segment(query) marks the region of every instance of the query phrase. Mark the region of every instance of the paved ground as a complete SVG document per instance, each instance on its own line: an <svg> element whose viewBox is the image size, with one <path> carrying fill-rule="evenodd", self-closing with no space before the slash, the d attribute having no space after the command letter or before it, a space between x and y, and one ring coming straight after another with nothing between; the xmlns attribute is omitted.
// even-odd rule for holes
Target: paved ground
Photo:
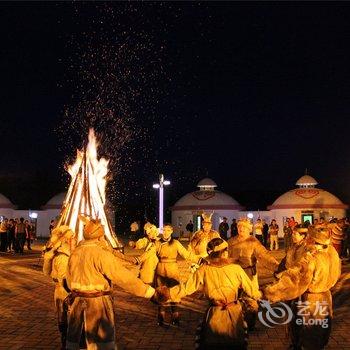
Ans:
<svg viewBox="0 0 350 350"><path fill-rule="evenodd" d="M12 350L17 349L59 349L59 338L53 305L53 284L48 277L43 276L41 269L40 251L41 245L35 244L33 252L27 252L22 256L12 256L3 252L0 256L0 349ZM202 317L206 307L206 301L201 299L196 295L184 299L182 305L182 319L180 328L171 327L163 328L156 325L156 309L154 305L144 299L135 297L119 289L115 289L115 305L118 349L153 349L157 350L166 349L190 350L194 348L195 331L199 321ZM334 291L335 317L332 336L327 349L350 349L350 263L344 266L344 272ZM271 329L259 324L256 331L250 335L249 344L249 349L286 349L288 344L283 325ZM188 264L182 260L180 263L183 280L188 274ZM260 268L261 284L267 283L269 279L265 272ZM283 251L273 252L279 260L283 255ZM136 275L136 269L132 269Z"/></svg>

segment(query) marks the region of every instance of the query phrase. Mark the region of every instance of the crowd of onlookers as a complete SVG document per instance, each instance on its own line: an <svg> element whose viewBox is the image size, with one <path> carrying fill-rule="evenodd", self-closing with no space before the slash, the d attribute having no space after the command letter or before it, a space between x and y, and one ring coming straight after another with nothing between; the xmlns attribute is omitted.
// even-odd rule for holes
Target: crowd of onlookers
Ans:
<svg viewBox="0 0 350 350"><path fill-rule="evenodd" d="M327 227L329 230L331 242L341 258L350 258L350 222L348 218L344 218L340 219L334 218L328 221L321 217L320 219L316 219L312 222L306 221L302 224L298 224L293 217L286 219L283 229L284 235L284 243L286 250L292 243L292 237L294 229L304 227L302 228L306 228L311 225L321 227Z"/></svg>
<svg viewBox="0 0 350 350"><path fill-rule="evenodd" d="M264 220L258 218L253 226L252 234L268 249L279 249L278 236L279 231L279 227L274 218L269 224ZM233 237L238 235L237 223L236 219L232 219L232 222L230 226L227 222L227 218L225 216L220 224L218 230L222 239L228 240L228 233L230 229L230 236Z"/></svg>
<svg viewBox="0 0 350 350"><path fill-rule="evenodd" d="M26 245L28 250L31 250L31 244L36 237L35 226L27 220L21 217L22 218L14 218L9 219L5 218L1 221L0 226L0 251L5 252L18 253L23 254L25 245Z"/></svg>
<svg viewBox="0 0 350 350"><path fill-rule="evenodd" d="M299 224L294 217L284 219L283 232L284 247L286 251L292 244L292 237L294 229L305 228L311 225L318 226L325 226L329 228L332 244L338 252L340 257L346 258L350 258L350 220L347 218L338 219L334 218L328 221L321 217L320 219L314 219L312 223L307 220L302 224ZM279 235L280 229L275 219L272 219L270 223L263 219L258 218L253 225L253 229L251 233L253 235L263 244L265 248L272 250L279 250ZM229 225L225 216L218 229L221 237L226 240L230 237L235 237L238 233L236 219L232 219L232 223ZM193 224L191 220L186 227L186 231L193 233Z"/></svg>

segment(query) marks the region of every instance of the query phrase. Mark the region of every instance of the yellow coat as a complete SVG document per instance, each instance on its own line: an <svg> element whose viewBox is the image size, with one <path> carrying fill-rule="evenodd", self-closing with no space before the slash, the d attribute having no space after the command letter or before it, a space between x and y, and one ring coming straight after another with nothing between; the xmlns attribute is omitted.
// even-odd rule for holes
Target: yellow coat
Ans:
<svg viewBox="0 0 350 350"><path fill-rule="evenodd" d="M209 300L211 301L211 305L207 311L203 327L201 339L201 345L211 348L225 344L230 345L239 345L243 346L245 335L245 328L243 320L241 304L237 301L238 297L239 289L242 288L246 294L253 298L258 299L261 297L261 293L254 285L240 266L227 259L208 259L207 263L201 266L195 273L190 275L188 281L170 289L171 301L179 302L184 296L189 295L201 289Z"/></svg>
<svg viewBox="0 0 350 350"><path fill-rule="evenodd" d="M154 291L153 288L147 285L125 268L122 263L109 249L104 247L97 241L81 241L76 248L71 254L68 265L67 278L68 285L71 290L87 292L107 291L111 290L110 281L129 292L138 296L143 297L152 296Z"/></svg>
<svg viewBox="0 0 350 350"><path fill-rule="evenodd" d="M71 255L69 259L67 274L67 279L68 285L72 291L90 293L102 291L106 292L110 292L112 288L111 283L115 284L127 291L137 296L149 298L154 294L154 289L148 285L144 283L123 266L122 261L114 255L110 248L102 245L100 241L93 240L81 241ZM78 294L70 306L66 348L69 349L78 349L82 328L84 327L89 350L90 349L115 348L115 325L113 305L113 301L111 295L106 295L95 297L86 297Z"/></svg>
<svg viewBox="0 0 350 350"><path fill-rule="evenodd" d="M301 348L310 349L322 349L327 345L331 329L331 320L333 315L332 298L330 290L336 283L341 274L341 262L337 253L333 246L329 246L325 249L320 251L316 250L314 246L308 246L308 250L299 261L299 262L280 274L280 279L275 283L267 287L264 292L265 297L271 302L285 301L292 300L291 304L295 319L302 322L297 324L294 320L290 325L292 330L290 335L294 335L293 342Z"/></svg>
<svg viewBox="0 0 350 350"><path fill-rule="evenodd" d="M55 283L54 298L54 302L59 322L59 323L64 322L66 318L64 309L63 308L63 303L68 295L68 291L64 288L64 281L66 277L67 270L70 252L70 248L68 244L62 242L62 244L57 251L52 250L45 253L44 258L43 271L45 275L49 275L54 281Z"/></svg>
<svg viewBox="0 0 350 350"><path fill-rule="evenodd" d="M200 230L196 232L195 233L191 239L190 244L189 242L188 250L196 255L198 255L202 257L204 257L208 256L207 251L207 246L208 242L215 238L221 238L219 233L218 232L214 230L210 230L210 233L206 233L202 230Z"/></svg>
<svg viewBox="0 0 350 350"><path fill-rule="evenodd" d="M258 261L267 268L272 271L275 271L278 266L278 262L266 248L253 236L249 236L243 239L239 235L234 237L233 237L228 240L228 248L229 256L233 261L241 266L249 276L253 279L253 276L257 276L254 270Z"/></svg>
<svg viewBox="0 0 350 350"><path fill-rule="evenodd" d="M229 256L233 261L241 266L251 280L255 288L259 289L258 276L256 269L256 262L260 263L273 272L278 268L278 261L267 250L260 242L260 241L252 235L242 239L240 235L228 239L228 248ZM245 302L246 308L245 315L246 313L246 320L248 323L250 328L254 326L259 305L256 301L248 296L243 294L243 298Z"/></svg>
<svg viewBox="0 0 350 350"><path fill-rule="evenodd" d="M199 262L200 257L187 250L179 241L175 239L171 239L170 241L165 241L161 240L156 242L156 250L159 261L157 265L156 272L156 278L157 286L166 285L169 287L173 286L179 283L180 277L177 261L178 254L185 260L190 260L195 263Z"/></svg>
<svg viewBox="0 0 350 350"><path fill-rule="evenodd" d="M136 241L135 245L135 249L145 249L150 241L147 237L143 237Z"/></svg>
<svg viewBox="0 0 350 350"><path fill-rule="evenodd" d="M159 260L156 254L156 251L155 242L153 242L149 241L148 245L146 246L145 251L142 255L136 258L138 263L139 265L140 263L140 269L139 276L141 280L145 283L152 285L154 283L155 275L155 271Z"/></svg>
<svg viewBox="0 0 350 350"><path fill-rule="evenodd" d="M326 292L335 285L341 274L341 262L337 253L333 246L329 245L326 250L318 251L313 246L308 246L308 250L299 261L299 262L280 274L280 279L272 285L268 286L265 290L265 295L269 301L274 302L285 300L292 300L302 295L306 292L311 293L321 293Z"/></svg>
<svg viewBox="0 0 350 350"><path fill-rule="evenodd" d="M289 268L298 263L303 256L304 256L307 251L307 244L305 239L302 240L302 241L296 244L293 244L287 251L286 255L282 260L279 265L277 272L280 272L285 270Z"/></svg>

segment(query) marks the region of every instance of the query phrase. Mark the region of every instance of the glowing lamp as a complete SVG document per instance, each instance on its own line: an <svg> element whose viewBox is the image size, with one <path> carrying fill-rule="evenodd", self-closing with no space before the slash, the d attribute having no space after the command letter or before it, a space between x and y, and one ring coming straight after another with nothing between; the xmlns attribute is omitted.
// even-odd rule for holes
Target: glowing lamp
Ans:
<svg viewBox="0 0 350 350"><path fill-rule="evenodd" d="M253 213L248 213L247 216L249 219L253 219L254 216Z"/></svg>
<svg viewBox="0 0 350 350"><path fill-rule="evenodd" d="M170 181L168 180L164 180L164 176L165 175L161 174L159 176L159 183L155 184L153 184L153 188L158 189L159 189L159 231L162 232L163 228L163 221L164 201L164 186L170 185Z"/></svg>

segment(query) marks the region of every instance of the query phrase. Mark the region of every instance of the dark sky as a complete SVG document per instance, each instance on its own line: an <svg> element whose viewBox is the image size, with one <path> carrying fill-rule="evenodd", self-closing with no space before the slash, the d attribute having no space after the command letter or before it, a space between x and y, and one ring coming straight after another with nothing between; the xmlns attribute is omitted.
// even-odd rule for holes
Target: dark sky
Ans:
<svg viewBox="0 0 350 350"><path fill-rule="evenodd" d="M157 106L152 106L152 120L142 121L142 113L136 114L149 136L141 142L152 150L145 164L140 153L131 156L138 158L136 167L128 170L138 179L138 184L129 184L125 202L142 201L154 195L150 186L158 171L163 171L174 183L168 191L168 203L194 188L196 181L208 175L218 183L220 189L233 195L243 204L255 208L270 204L276 195L290 189L307 168L323 187L337 195L345 202L350 202L350 148L348 144L350 101L350 3L302 3L207 2L203 3L131 3L124 11L125 3L107 4L116 11L112 18L101 16L109 22L107 28L129 30L131 35L142 31L155 48L164 47L161 59L167 78L156 82L162 91ZM1 45L1 85L0 190L22 206L40 206L57 191L64 189L66 182L62 165L67 155L60 151L64 138L55 131L60 124L65 108L73 103L74 87L80 81L70 81L72 64L78 64L73 42L99 32L102 3L2 3L0 7ZM135 199L132 194L141 191L140 199Z"/></svg>

